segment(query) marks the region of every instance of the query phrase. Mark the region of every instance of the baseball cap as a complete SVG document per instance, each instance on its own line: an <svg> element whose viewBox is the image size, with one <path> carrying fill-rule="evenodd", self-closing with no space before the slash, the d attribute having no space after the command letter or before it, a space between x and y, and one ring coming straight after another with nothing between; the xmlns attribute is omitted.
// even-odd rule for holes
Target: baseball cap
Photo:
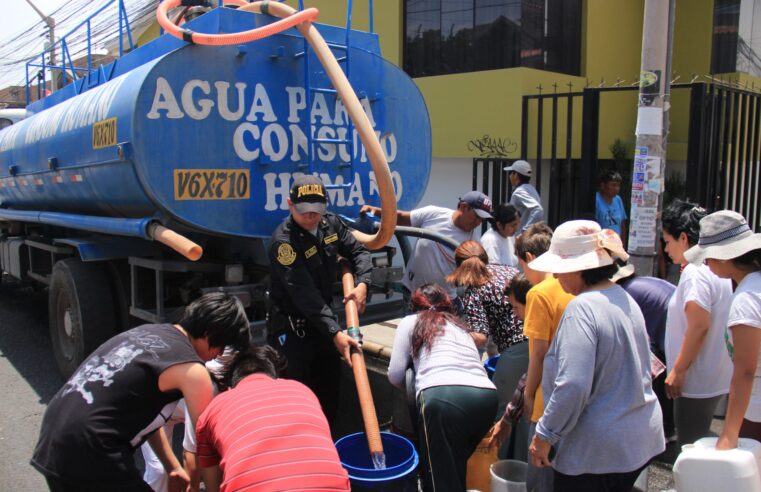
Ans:
<svg viewBox="0 0 761 492"><path fill-rule="evenodd" d="M319 213L323 215L327 212L327 198L323 182L317 176L311 175L303 175L294 178L293 184L290 190L290 199L297 212L301 214L312 212Z"/></svg>
<svg viewBox="0 0 761 492"><path fill-rule="evenodd" d="M492 203L489 197L483 193L478 191L470 191L458 199L473 208L478 216L483 219L493 219L492 212Z"/></svg>
<svg viewBox="0 0 761 492"><path fill-rule="evenodd" d="M517 173L527 177L531 177L532 173L532 169L530 164L524 160L519 160L508 166L503 169L506 171L513 171Z"/></svg>

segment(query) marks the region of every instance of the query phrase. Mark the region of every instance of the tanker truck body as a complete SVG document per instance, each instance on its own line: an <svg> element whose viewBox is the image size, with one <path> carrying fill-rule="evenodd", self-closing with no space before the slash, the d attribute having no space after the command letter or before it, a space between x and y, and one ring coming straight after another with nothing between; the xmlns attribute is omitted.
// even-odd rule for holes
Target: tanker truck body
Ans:
<svg viewBox="0 0 761 492"><path fill-rule="evenodd" d="M28 106L26 118L0 132L0 265L7 276L49 287L50 330L58 366L65 376L72 372L86 355L108 337L138 321L167 322L193 297L212 290L226 290L243 300L256 327L263 325L268 275L266 240L288 213L287 198L294 175L305 172L319 175L327 185L331 211L353 218L364 203L379 204L378 188L367 155L347 114L316 57L297 31L293 29L247 44L215 47L192 45L165 34L108 65L91 71L55 93ZM414 209L426 188L430 167L430 126L423 98L413 82L397 67L381 58L376 34L320 25L316 26L338 57L375 131L388 162L398 206L402 209ZM185 25L203 33L232 33L273 22L270 16L217 7ZM156 223L184 235L203 247L203 257L193 263L151 239ZM400 278L399 268L377 268L373 278L375 290L388 292L389 283ZM381 265L390 265L393 247L374 252Z"/></svg>

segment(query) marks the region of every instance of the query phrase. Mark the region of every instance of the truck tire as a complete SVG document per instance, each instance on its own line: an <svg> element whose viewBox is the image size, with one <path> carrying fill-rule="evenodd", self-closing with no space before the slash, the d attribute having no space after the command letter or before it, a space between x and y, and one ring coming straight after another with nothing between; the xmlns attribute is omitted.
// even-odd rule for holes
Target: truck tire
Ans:
<svg viewBox="0 0 761 492"><path fill-rule="evenodd" d="M84 263L75 257L57 262L54 266L49 291L49 325L53 350L59 371L64 378L69 378L86 357L101 344L116 333L117 323L109 279L104 265L96 263Z"/></svg>

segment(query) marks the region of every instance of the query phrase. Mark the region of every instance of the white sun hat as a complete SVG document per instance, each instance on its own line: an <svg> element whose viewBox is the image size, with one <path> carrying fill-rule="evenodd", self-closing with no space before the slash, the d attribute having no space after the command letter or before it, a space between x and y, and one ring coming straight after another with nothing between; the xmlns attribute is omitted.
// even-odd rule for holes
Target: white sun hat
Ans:
<svg viewBox="0 0 761 492"><path fill-rule="evenodd" d="M592 269L613 264L615 257L624 260L628 260L629 256L624 249L620 237L613 231L609 229L602 230L597 222L582 220L576 220L563 223L555 230L548 251L528 264L531 269L542 272L555 273L566 273Z"/></svg>
<svg viewBox="0 0 761 492"><path fill-rule="evenodd" d="M708 215L700 220L700 230L698 243L683 254L689 263L701 263L706 259L728 260L736 258L756 249L761 249L761 234L754 234L744 217L739 213L727 210L723 210Z"/></svg>

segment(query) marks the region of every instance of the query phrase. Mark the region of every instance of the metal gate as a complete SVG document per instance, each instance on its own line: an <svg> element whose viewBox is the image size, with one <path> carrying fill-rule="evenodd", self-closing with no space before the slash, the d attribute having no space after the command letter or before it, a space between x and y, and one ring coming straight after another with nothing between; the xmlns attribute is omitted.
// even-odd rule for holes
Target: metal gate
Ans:
<svg viewBox="0 0 761 492"><path fill-rule="evenodd" d="M687 148L686 197L705 206L710 210L731 209L743 214L755 230L761 230L761 163L761 94L722 84L693 83L689 84L672 84L671 90L690 90ZM609 87L605 88L587 88L579 92L528 95L523 97L522 110L521 159L528 160L529 150L533 154L530 160L535 169L534 184L538 190L543 190L543 180L549 179L549 196L542 196L546 206L545 219L553 227L567 220L580 218L593 219L598 176L600 165L598 155L601 101L601 94L611 92L638 91L638 87ZM502 159L473 159L473 189L480 189L489 194L496 204L508 201L511 191L503 167L513 161ZM631 182L623 182L622 197L628 209L628 194ZM573 140L580 133L580 152L573 156ZM535 145L529 148L529 135L532 131L543 138L535 138ZM549 176L543 176L542 161L548 161ZM574 114L581 110L580 125Z"/></svg>
<svg viewBox="0 0 761 492"><path fill-rule="evenodd" d="M753 230L761 232L761 200L758 195L761 184L761 166L758 161L761 156L761 94L738 88L715 84L696 84L692 89L690 106L690 131L688 145L688 163L691 171L687 175L687 193L711 210L731 209L745 216Z"/></svg>

